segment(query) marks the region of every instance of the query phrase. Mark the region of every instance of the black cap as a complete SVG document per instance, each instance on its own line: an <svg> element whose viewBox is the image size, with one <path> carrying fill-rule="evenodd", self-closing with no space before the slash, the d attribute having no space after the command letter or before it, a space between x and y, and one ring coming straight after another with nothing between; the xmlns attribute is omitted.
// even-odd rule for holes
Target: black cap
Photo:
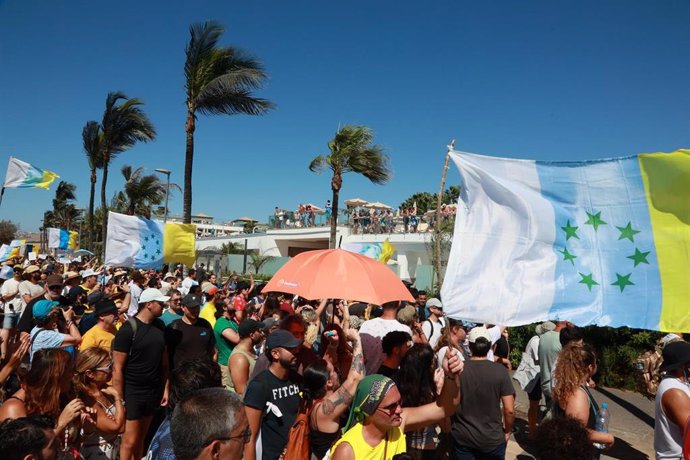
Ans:
<svg viewBox="0 0 690 460"><path fill-rule="evenodd" d="M87 304L90 305L94 305L98 303L104 299L106 297L104 292L101 291L97 291L92 293L87 296ZM76 287L69 292L71 293Z"/></svg>
<svg viewBox="0 0 690 460"><path fill-rule="evenodd" d="M674 370L683 366L687 363L690 363L690 343L683 341L676 341L665 346L662 353L663 362L658 370L663 371L667 371Z"/></svg>
<svg viewBox="0 0 690 460"><path fill-rule="evenodd" d="M241 321L238 328L238 333L240 338L244 338L249 337L251 333L265 329L264 328L264 324L260 322L256 321L252 319L247 319Z"/></svg>
<svg viewBox="0 0 690 460"><path fill-rule="evenodd" d="M95 312L96 316L104 314L108 314L112 313L117 314L118 308L114 301L107 299L101 301L96 304L95 308Z"/></svg>
<svg viewBox="0 0 690 460"><path fill-rule="evenodd" d="M278 330L268 335L266 342L266 349L270 351L276 348L285 348L290 349L295 348L299 346L303 343L303 340L297 339L289 332L285 330Z"/></svg>
<svg viewBox="0 0 690 460"><path fill-rule="evenodd" d="M200 297L194 294L187 294L182 300L182 305L189 308L193 308L200 307L201 305L201 301Z"/></svg>

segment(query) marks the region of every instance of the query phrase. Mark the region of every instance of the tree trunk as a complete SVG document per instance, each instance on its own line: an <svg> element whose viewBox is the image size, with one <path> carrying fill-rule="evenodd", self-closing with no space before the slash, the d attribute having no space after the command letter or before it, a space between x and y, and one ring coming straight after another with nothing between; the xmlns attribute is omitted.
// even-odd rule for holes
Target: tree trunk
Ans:
<svg viewBox="0 0 690 460"><path fill-rule="evenodd" d="M105 248L107 236L108 210L106 199L106 190L108 174L109 158L109 153L105 151L104 155L103 172L101 188L101 205L103 210L102 235L102 256L105 257Z"/></svg>
<svg viewBox="0 0 690 460"><path fill-rule="evenodd" d="M192 176L193 166L194 144L195 121L194 108L191 104L188 104L188 113L186 121L186 148L185 163L183 205L183 223L187 224L191 223L192 203Z"/></svg>
<svg viewBox="0 0 690 460"><path fill-rule="evenodd" d="M336 240L337 230L339 198L339 192L341 188L342 184L342 177L339 173L334 173L331 183L332 189L332 210L331 215L332 213L329 243L329 249L335 249L337 244Z"/></svg>
<svg viewBox="0 0 690 460"><path fill-rule="evenodd" d="M95 188L97 177L95 168L91 169L90 184L90 196L88 212L88 219L89 223L88 230L88 249L93 251L94 233L94 210L95 192Z"/></svg>

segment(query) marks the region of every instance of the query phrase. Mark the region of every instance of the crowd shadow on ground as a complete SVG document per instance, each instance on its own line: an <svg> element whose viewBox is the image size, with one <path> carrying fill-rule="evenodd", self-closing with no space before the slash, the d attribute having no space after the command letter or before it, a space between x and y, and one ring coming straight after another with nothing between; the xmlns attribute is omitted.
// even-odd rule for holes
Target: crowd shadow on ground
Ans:
<svg viewBox="0 0 690 460"><path fill-rule="evenodd" d="M653 428L655 423L654 417L651 416L633 404L603 388L595 387L595 390L608 398L626 410L632 415L636 417L644 423Z"/></svg>
<svg viewBox="0 0 690 460"><path fill-rule="evenodd" d="M537 452L535 446L535 442L528 439L528 425L526 420L519 417L515 419L514 428L514 438L521 448L526 454L517 455L516 460L534 460ZM636 449L628 442L616 436L614 445L611 449L604 451L602 457L613 458L623 460L649 460L650 456Z"/></svg>

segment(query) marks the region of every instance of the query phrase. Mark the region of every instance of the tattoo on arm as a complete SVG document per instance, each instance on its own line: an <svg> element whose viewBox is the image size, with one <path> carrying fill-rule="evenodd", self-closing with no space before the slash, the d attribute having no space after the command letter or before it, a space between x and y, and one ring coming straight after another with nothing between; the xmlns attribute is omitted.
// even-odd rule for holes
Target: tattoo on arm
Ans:
<svg viewBox="0 0 690 460"><path fill-rule="evenodd" d="M362 353L357 353L353 358L352 365L351 365L357 373L363 374L365 371L363 355Z"/></svg>
<svg viewBox="0 0 690 460"><path fill-rule="evenodd" d="M329 415L333 413L338 405L343 405L348 406L352 401L353 397L344 387L340 387L336 392L332 399L325 399L321 405L323 415Z"/></svg>

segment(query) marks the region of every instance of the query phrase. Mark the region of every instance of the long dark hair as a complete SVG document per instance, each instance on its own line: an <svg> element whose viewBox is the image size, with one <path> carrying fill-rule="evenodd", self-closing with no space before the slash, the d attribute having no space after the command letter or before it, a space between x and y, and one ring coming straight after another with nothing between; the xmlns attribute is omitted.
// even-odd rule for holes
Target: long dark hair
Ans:
<svg viewBox="0 0 690 460"><path fill-rule="evenodd" d="M434 381L435 355L431 347L427 344L416 344L408 350L401 362L396 382L400 392L403 407L414 407L430 403L436 400L436 387Z"/></svg>
<svg viewBox="0 0 690 460"><path fill-rule="evenodd" d="M326 385L330 376L327 362L323 359L319 359L308 366L304 369L303 374L302 396L309 406L310 407L314 401L322 398L327 393Z"/></svg>
<svg viewBox="0 0 690 460"><path fill-rule="evenodd" d="M350 346L343 330L338 324L331 323L324 329L321 335L321 356L325 355L327 348L328 339L325 334L330 331L336 331L338 335L338 349L337 351L338 355L344 355L351 354L353 350L351 346Z"/></svg>

